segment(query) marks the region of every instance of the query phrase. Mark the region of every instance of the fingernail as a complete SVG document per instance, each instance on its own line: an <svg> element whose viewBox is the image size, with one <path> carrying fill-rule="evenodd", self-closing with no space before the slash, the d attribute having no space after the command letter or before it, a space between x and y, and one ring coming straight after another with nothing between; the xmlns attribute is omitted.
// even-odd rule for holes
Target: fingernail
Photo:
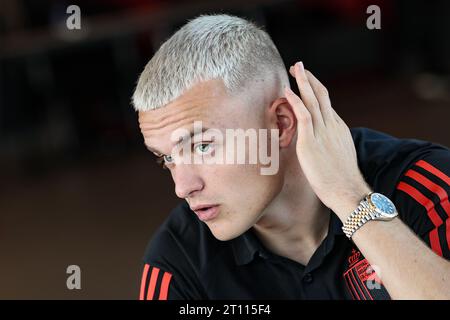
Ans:
<svg viewBox="0 0 450 320"><path fill-rule="evenodd" d="M298 62L297 64L300 71L304 71L304 66L302 61Z"/></svg>

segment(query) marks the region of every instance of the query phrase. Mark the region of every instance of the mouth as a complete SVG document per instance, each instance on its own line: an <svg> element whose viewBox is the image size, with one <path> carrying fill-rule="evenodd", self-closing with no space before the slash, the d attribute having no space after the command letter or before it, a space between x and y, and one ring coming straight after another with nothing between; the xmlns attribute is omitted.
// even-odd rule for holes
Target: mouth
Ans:
<svg viewBox="0 0 450 320"><path fill-rule="evenodd" d="M208 221L212 220L218 216L219 212L219 205L201 205L203 206L198 206L191 209L196 213L196 214L201 221Z"/></svg>

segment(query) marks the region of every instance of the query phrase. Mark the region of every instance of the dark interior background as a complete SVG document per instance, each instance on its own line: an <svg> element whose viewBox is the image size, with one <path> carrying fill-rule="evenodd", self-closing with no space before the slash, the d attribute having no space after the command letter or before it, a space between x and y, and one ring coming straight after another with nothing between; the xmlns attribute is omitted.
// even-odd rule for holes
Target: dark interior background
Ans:
<svg viewBox="0 0 450 320"><path fill-rule="evenodd" d="M157 166L143 144L130 100L138 75L161 43L186 21L202 13L229 13L249 18L267 28L288 66L301 59L328 87L334 107L350 127L366 126L398 136L428 140L450 146L450 2L443 0L432 1L298 0L197 1L91 0L87 1L35 0L0 0L0 299L134 299L138 297L142 255L147 242L173 206L178 202L170 175ZM66 7L75 3L81 8L81 30L70 31L65 28ZM66 267L73 264L81 266L81 290L68 290L66 286ZM381 7L381 30L368 30L366 9L372 3Z"/></svg>

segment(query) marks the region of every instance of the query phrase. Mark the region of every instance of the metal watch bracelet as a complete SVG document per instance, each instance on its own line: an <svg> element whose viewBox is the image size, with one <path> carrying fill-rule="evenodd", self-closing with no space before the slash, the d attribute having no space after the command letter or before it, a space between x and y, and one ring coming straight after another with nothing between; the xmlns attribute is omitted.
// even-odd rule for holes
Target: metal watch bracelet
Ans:
<svg viewBox="0 0 450 320"><path fill-rule="evenodd" d="M351 239L354 233L367 222L376 218L376 212L370 206L368 201L368 197L372 194L370 193L361 200L357 208L350 214L342 228L342 229L348 238Z"/></svg>

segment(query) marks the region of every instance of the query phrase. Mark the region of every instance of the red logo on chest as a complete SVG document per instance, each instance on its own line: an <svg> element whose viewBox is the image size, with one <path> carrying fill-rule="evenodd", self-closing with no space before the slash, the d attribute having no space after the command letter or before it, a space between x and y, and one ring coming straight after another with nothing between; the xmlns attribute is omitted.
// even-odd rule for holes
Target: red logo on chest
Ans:
<svg viewBox="0 0 450 320"><path fill-rule="evenodd" d="M348 289L351 294L353 299L358 300L371 300L379 298L387 298L388 296L383 287L380 279L373 268L357 249L352 249L351 253L347 259L348 265L343 275L344 280ZM374 290L375 289L381 289L379 290Z"/></svg>
<svg viewBox="0 0 450 320"><path fill-rule="evenodd" d="M359 261L361 254L360 252L354 249L352 249L352 253L349 257L348 260L349 268L353 266L355 263Z"/></svg>

